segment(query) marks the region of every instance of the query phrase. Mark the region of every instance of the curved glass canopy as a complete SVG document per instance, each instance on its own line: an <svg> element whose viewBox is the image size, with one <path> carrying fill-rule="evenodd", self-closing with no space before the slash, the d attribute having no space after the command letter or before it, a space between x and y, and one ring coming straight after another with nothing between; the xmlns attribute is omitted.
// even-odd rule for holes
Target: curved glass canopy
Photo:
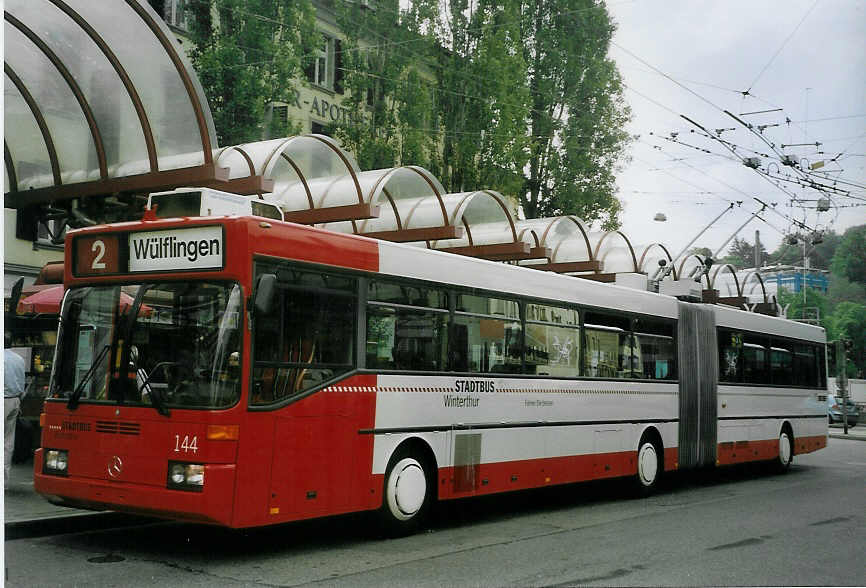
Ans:
<svg viewBox="0 0 866 588"><path fill-rule="evenodd" d="M640 272L645 273L651 276L659 270L661 261L663 261L665 269L672 264L672 257L667 247L660 243L653 243L643 247L637 247L636 251L640 253L638 260L638 268ZM672 270L672 278L676 279L677 276L675 267Z"/></svg>
<svg viewBox="0 0 866 588"><path fill-rule="evenodd" d="M135 189L160 189L195 181L202 183L223 177L213 166L212 150L216 145L216 134L202 88L162 19L142 0L106 3L83 0L6 0L4 9L4 62L6 207L16 207L89 195L106 194Z"/></svg>

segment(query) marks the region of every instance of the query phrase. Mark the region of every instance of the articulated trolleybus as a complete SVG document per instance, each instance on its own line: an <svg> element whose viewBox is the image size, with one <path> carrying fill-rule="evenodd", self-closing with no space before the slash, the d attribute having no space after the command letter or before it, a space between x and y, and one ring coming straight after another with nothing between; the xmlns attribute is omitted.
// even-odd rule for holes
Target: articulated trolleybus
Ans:
<svg viewBox="0 0 866 588"><path fill-rule="evenodd" d="M761 460L786 469L794 456L827 446L827 419L818 395L826 395L825 333L822 329L781 319L529 269L287 223L255 210L245 215L197 216L186 206L165 201L141 221L71 231L66 241L66 287L50 393L44 409L42 443L35 460L35 489L53 502L78 508L123 511L242 528L356 511L378 511L384 525L395 534L415 530L434 502L602 478L631 477L638 489L651 490L665 471Z"/></svg>

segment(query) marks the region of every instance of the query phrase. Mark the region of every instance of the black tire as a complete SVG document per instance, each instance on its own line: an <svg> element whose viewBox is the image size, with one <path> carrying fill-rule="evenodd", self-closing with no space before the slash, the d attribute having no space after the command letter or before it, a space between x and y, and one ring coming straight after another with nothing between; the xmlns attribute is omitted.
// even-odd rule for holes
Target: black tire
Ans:
<svg viewBox="0 0 866 588"><path fill-rule="evenodd" d="M381 527L385 535L392 537L409 535L417 531L427 518L435 498L436 485L432 467L420 453L402 447L392 456L384 479L383 502L379 512Z"/></svg>
<svg viewBox="0 0 866 588"><path fill-rule="evenodd" d="M793 460L794 452L794 440L790 429L786 426L781 430L779 438L779 453L777 458L774 463L777 471L783 473L788 471Z"/></svg>
<svg viewBox="0 0 866 588"><path fill-rule="evenodd" d="M663 450L657 440L650 436L644 434L638 446L637 457L637 471L633 480L633 485L638 496L647 496L653 493L658 489L659 483L663 473Z"/></svg>

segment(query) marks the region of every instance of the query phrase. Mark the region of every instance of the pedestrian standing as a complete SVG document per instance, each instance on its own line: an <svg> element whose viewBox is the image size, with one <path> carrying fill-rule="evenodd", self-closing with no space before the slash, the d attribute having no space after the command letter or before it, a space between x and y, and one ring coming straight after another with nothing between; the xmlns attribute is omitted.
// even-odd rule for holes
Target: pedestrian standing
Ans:
<svg viewBox="0 0 866 588"><path fill-rule="evenodd" d="M23 358L11 350L11 333L7 330L4 334L4 400L5 414L4 437L4 488L8 487L12 456L14 451L16 422L20 407L21 400L25 392L25 364Z"/></svg>

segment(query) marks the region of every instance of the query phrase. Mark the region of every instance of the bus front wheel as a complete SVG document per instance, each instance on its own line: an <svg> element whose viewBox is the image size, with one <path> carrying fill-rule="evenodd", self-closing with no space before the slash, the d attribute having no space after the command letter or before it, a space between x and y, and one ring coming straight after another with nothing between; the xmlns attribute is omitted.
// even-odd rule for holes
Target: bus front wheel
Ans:
<svg viewBox="0 0 866 588"><path fill-rule="evenodd" d="M416 531L423 522L430 508L432 498L430 469L425 467L424 460L407 452L399 452L392 459L385 478L383 503L380 514L385 533L390 536L406 535Z"/></svg>

